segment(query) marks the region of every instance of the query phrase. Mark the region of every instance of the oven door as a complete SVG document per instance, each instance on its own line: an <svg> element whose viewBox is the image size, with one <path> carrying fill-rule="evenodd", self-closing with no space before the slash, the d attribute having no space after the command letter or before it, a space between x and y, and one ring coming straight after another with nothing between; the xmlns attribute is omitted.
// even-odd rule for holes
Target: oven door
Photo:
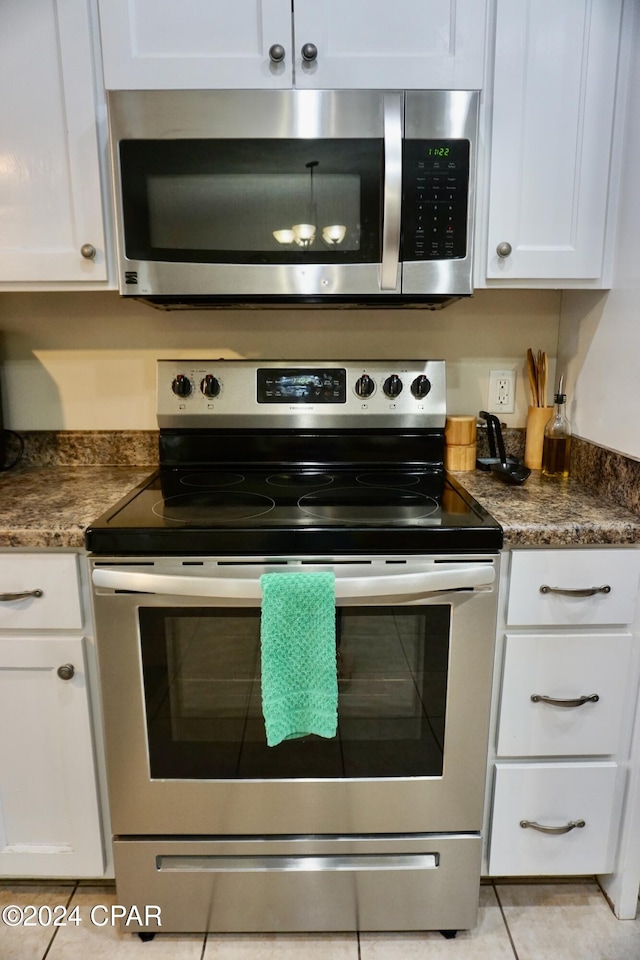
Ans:
<svg viewBox="0 0 640 960"><path fill-rule="evenodd" d="M366 561L266 563L262 561L185 559L93 560L92 571L113 829L117 835L217 835L367 834L476 831L481 828L495 627L498 557L430 559L383 558ZM311 736L267 747L261 709L260 682L260 574L281 570L334 570L336 578L338 687L338 733L334 740Z"/></svg>

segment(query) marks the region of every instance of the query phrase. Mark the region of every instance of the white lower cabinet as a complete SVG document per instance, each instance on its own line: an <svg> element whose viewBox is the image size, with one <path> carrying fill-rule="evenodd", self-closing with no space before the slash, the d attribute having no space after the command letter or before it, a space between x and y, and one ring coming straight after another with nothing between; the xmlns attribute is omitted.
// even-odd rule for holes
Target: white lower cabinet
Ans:
<svg viewBox="0 0 640 960"><path fill-rule="evenodd" d="M495 876L575 875L611 872L613 868L615 847L611 841L618 769L614 762L590 763L565 763L511 764L496 763L493 826L490 859L490 873Z"/></svg>
<svg viewBox="0 0 640 960"><path fill-rule="evenodd" d="M0 722L3 733L0 742L0 876L23 877L102 877L105 867L89 679L92 644L82 631L81 594L77 554L19 554L5 553L0 556Z"/></svg>
<svg viewBox="0 0 640 960"><path fill-rule="evenodd" d="M559 638L554 635L506 635L500 718L497 746L498 757L510 757L612 755L617 752L625 698L619 694L625 690L630 662L632 637L630 633L585 635L572 632Z"/></svg>
<svg viewBox="0 0 640 960"><path fill-rule="evenodd" d="M490 838L485 869L493 876L541 876L609 874L616 870L620 839L620 824L629 779L631 730L636 706L640 669L639 638L634 626L640 576L640 549L562 549L518 549L505 556L498 628L491 748L489 760L487 832Z"/></svg>

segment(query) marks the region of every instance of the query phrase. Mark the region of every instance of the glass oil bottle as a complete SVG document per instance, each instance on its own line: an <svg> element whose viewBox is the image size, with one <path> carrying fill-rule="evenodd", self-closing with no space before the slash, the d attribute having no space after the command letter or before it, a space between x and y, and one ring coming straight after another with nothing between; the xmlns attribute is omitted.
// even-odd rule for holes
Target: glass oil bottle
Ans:
<svg viewBox="0 0 640 960"><path fill-rule="evenodd" d="M557 391L554 397L554 412L545 426L544 433L542 459L542 474L551 477L568 477L569 471L572 430L565 411L566 395L563 391L564 375L559 382Z"/></svg>

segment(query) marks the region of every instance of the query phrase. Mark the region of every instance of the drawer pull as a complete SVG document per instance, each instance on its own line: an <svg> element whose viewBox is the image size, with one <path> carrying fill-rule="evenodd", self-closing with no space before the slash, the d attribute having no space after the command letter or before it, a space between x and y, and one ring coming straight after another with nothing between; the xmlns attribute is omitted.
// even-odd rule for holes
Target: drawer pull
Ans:
<svg viewBox="0 0 640 960"><path fill-rule="evenodd" d="M0 602L8 602L20 600L32 597L39 598L43 596L43 592L40 588L35 590L16 593L4 593L0 594Z"/></svg>
<svg viewBox="0 0 640 960"><path fill-rule="evenodd" d="M532 694L531 701L535 703L539 702L562 707L579 707L586 703L591 702L595 703L599 702L599 695L594 694L571 699L561 699L549 697L545 695Z"/></svg>
<svg viewBox="0 0 640 960"><path fill-rule="evenodd" d="M546 826L533 821L520 820L520 828L531 828L540 832L551 835L562 835L570 832L576 828L585 828L586 822L582 820L571 821L563 826L556 827Z"/></svg>
<svg viewBox="0 0 640 960"><path fill-rule="evenodd" d="M599 587L583 588L565 588L553 587L546 585L540 585L540 592L544 594L552 593L564 596L583 597L590 597L600 593L607 594L611 592L611 585L603 585Z"/></svg>

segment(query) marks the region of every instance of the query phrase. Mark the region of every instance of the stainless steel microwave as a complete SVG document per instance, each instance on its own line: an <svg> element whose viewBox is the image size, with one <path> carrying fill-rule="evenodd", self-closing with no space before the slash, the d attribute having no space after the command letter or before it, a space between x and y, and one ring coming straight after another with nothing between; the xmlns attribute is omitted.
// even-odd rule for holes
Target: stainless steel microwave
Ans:
<svg viewBox="0 0 640 960"><path fill-rule="evenodd" d="M479 93L475 91L305 91L190 90L184 91L114 91L108 98L117 234L120 293L169 308L268 305L395 306L413 305L434 308L472 292L472 252Z"/></svg>

